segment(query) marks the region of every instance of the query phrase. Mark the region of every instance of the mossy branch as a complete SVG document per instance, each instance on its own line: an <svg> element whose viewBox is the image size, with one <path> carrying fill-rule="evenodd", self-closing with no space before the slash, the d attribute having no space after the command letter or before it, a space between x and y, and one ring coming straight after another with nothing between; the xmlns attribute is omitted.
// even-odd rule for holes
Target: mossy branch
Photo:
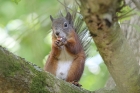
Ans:
<svg viewBox="0 0 140 93"><path fill-rule="evenodd" d="M35 65L31 63L26 61L26 60L11 53L4 48L2 47L0 47L0 83L0 93L5 93L10 91L10 93L68 93L69 90L69 93L89 93L89 91L84 90L81 88L79 88L62 80L60 80L56 78L52 75L49 73L43 71L42 69Z"/></svg>
<svg viewBox="0 0 140 93"><path fill-rule="evenodd" d="M114 89L107 89L105 88L98 91L90 92L92 91L85 90L81 88L77 87L76 86L66 82L57 78L51 74L43 71L42 69L35 65L29 62L28 62L24 59L15 55L4 48L0 46L0 83L0 93L112 93L112 91L115 91L114 93L119 93ZM88 83L88 80L87 81Z"/></svg>

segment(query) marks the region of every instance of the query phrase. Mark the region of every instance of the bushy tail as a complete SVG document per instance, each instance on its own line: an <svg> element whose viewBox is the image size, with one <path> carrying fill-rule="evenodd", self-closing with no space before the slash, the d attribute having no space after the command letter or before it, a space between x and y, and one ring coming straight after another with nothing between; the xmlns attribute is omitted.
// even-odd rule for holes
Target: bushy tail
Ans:
<svg viewBox="0 0 140 93"><path fill-rule="evenodd" d="M88 56L88 52L90 44L92 39L90 35L87 27L83 20L83 18L81 14L80 13L79 11L78 13L78 6L74 4L72 5L76 7L73 7L69 5L65 2L65 0L64 1L64 3L63 3L59 1L64 7L64 10L62 10L58 13L58 17L65 17L62 15L66 15L69 11L72 16L72 26L75 30L78 35L81 42L83 46L86 56Z"/></svg>

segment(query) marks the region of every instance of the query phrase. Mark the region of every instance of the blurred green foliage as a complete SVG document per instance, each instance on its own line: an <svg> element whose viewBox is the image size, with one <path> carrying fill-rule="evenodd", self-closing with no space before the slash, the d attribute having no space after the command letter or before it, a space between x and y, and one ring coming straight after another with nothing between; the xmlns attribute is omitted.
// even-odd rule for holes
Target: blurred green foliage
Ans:
<svg viewBox="0 0 140 93"><path fill-rule="evenodd" d="M49 18L50 15L54 16L57 15L58 11L62 9L63 8L61 4L56 0L29 0L31 1L25 0L0 0L0 45L1 45L7 48L12 52L39 66L43 68L45 62L48 55L51 49L51 34L49 33L51 29L51 22ZM96 54L97 56L98 54L95 44L94 45L93 41L90 47L89 57L91 58L95 58L96 60L92 62L87 62L91 64L85 66L84 74L83 75L80 81L80 82L83 86L83 88L90 90L95 90L100 88L104 86L108 78L109 74L105 65L103 62L97 62L98 58L96 58ZM93 65L93 69L89 68L90 65ZM97 70L96 72L92 72L92 70ZM96 65L96 68L94 68L94 65Z"/></svg>
<svg viewBox="0 0 140 93"><path fill-rule="evenodd" d="M20 0L10 0L18 4L18 2L22 1Z"/></svg>

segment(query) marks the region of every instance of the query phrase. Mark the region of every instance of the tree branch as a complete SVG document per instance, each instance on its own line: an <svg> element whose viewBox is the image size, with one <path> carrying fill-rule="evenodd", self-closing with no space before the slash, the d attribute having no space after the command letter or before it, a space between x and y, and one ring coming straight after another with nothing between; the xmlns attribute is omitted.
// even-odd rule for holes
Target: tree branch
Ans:
<svg viewBox="0 0 140 93"><path fill-rule="evenodd" d="M87 91L81 88L79 88L62 80L60 80L56 78L52 75L49 73L44 72L44 71L35 65L32 64L28 62L22 58L19 57L9 52L5 49L1 47L0 48L0 84L0 92L3 93L10 93L8 92L13 93L67 93L65 92L69 91L69 93L90 93L90 91Z"/></svg>
<svg viewBox="0 0 140 93"><path fill-rule="evenodd" d="M139 93L140 90L140 86L139 82L140 78L139 71L139 66L138 66L136 58L131 47L129 47L129 45L118 23L113 20L115 17L116 19L116 13L120 7L120 2L123 0L97 0L80 0L81 2L81 12L87 25L94 40L98 49L98 50L102 57L104 61L118 88L121 93ZM109 17L112 16L112 18L105 17L105 15L109 15ZM109 20L111 23L111 26L107 24Z"/></svg>
<svg viewBox="0 0 140 93"><path fill-rule="evenodd" d="M81 89L83 88L76 87L76 86L59 79L52 75L52 74L45 72L37 66L31 63L26 61L26 60L11 53L4 48L0 46L0 83L0 93L112 93L113 90L113 93L119 93L115 90L117 89L112 89L104 88L97 91L92 92L87 90Z"/></svg>

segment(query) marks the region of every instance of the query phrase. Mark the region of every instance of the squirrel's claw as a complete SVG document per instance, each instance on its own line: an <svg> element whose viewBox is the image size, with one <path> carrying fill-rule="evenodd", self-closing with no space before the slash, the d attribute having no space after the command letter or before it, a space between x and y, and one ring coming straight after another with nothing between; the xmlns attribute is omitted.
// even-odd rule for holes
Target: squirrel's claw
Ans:
<svg viewBox="0 0 140 93"><path fill-rule="evenodd" d="M79 87L83 86L76 81L71 81L73 82L69 82L71 83L78 87Z"/></svg>

